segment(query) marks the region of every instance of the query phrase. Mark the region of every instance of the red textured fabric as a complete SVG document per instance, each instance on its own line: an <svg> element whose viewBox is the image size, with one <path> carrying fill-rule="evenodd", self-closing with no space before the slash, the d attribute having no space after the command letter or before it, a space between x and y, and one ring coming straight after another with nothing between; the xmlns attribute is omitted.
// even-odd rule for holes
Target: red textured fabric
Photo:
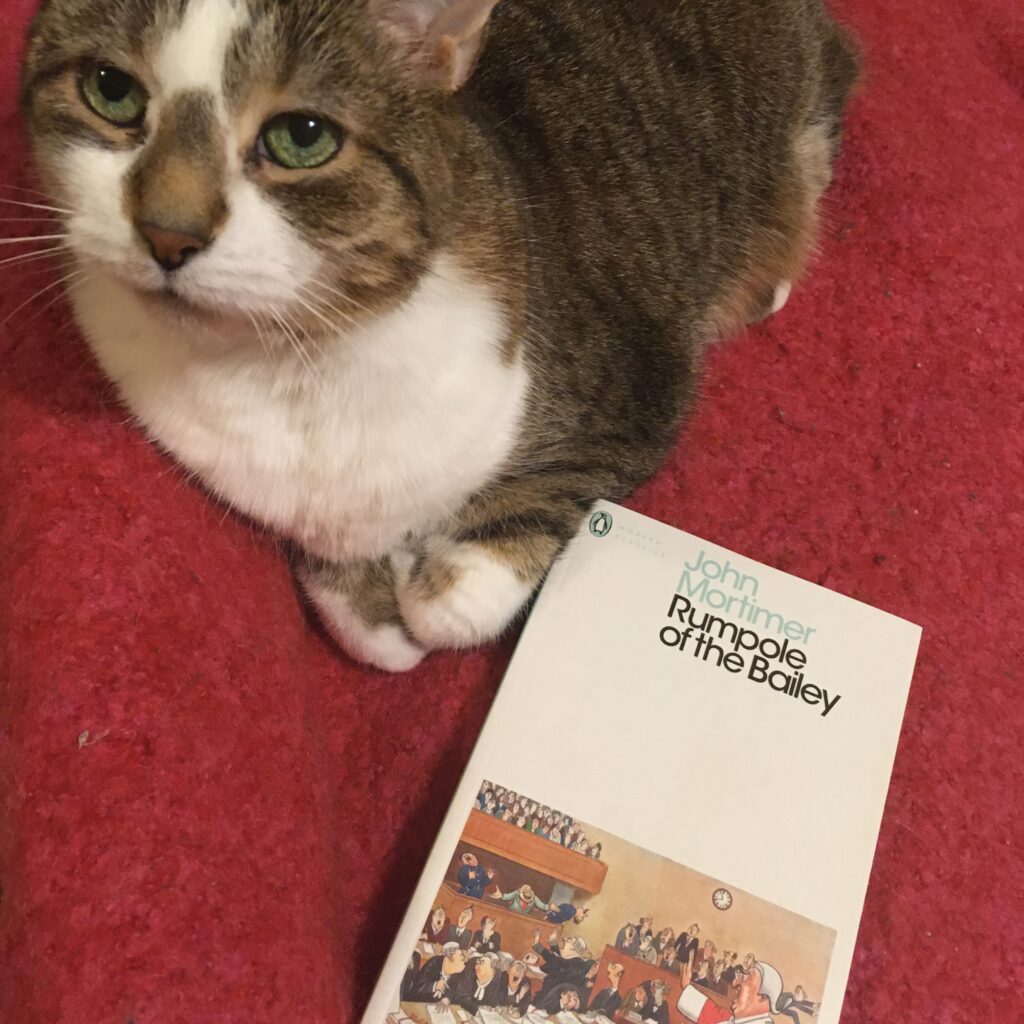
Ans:
<svg viewBox="0 0 1024 1024"><path fill-rule="evenodd" d="M1 278L0 433L0 886L0 1020L8 1024L239 1024L356 1022L502 673L512 644L465 656L434 656L412 675L393 679L362 670L334 651L305 617L276 544L211 503L129 425L72 327L66 307L43 298L11 312L53 274ZM925 630L843 1018L847 1023L1024 1020L1024 835L1022 831L1022 495L1024 283L1024 18L1019 0L848 0L844 16L864 41L869 76L852 112L818 265L781 315L713 353L701 402L668 466L635 498L635 507L727 546L923 624ZM14 109L17 59L32 0L0 0L0 197L29 182Z"/></svg>

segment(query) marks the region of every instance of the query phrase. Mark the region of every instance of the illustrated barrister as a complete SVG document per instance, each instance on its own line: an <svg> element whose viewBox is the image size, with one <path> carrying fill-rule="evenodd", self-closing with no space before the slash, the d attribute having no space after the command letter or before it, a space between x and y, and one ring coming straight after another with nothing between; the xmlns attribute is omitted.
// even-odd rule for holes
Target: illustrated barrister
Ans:
<svg viewBox="0 0 1024 1024"><path fill-rule="evenodd" d="M740 971L738 987L728 1009L721 1008L692 984L692 970L688 964L682 964L680 972L682 990L677 1003L677 1009L686 1019L697 1024L773 1024L772 1012L779 1012L778 1001L783 989L782 977L771 964L758 961L749 970Z"/></svg>

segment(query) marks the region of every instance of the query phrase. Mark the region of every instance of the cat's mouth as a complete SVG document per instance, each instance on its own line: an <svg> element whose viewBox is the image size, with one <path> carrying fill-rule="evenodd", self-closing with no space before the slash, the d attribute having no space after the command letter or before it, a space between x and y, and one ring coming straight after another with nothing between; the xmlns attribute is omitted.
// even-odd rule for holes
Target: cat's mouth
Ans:
<svg viewBox="0 0 1024 1024"><path fill-rule="evenodd" d="M220 319L224 316L221 312L199 304L192 299L183 295L174 286L172 282L168 282L158 289L140 288L138 290L143 299L162 311L181 318L209 320Z"/></svg>
<svg viewBox="0 0 1024 1024"><path fill-rule="evenodd" d="M211 330L219 337L234 333L237 328L246 328L252 321L243 311L220 302L212 302L204 295L194 296L175 281L168 279L158 284L152 283L129 282L131 288L152 316L175 323L185 330L197 331L205 338Z"/></svg>

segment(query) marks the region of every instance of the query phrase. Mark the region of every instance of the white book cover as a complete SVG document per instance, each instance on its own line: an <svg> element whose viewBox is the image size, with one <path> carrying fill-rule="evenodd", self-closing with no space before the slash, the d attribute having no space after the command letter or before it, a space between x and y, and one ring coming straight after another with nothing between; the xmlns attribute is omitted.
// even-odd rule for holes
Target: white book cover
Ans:
<svg viewBox="0 0 1024 1024"><path fill-rule="evenodd" d="M539 596L366 1010L362 1024L383 1024L391 1013L429 1024L447 1007L493 1024L495 1012L507 1020L677 1024L838 1024L920 634L915 625L617 506L601 503L552 571Z"/></svg>

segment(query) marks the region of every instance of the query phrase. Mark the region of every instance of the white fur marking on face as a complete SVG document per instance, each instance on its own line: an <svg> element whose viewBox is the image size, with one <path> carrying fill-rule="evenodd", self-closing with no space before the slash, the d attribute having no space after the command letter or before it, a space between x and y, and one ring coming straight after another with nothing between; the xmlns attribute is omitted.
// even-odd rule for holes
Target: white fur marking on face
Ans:
<svg viewBox="0 0 1024 1024"><path fill-rule="evenodd" d="M778 284L775 289L771 311L772 316L781 311L785 306L791 293L792 285L791 281L783 281Z"/></svg>
<svg viewBox="0 0 1024 1024"><path fill-rule="evenodd" d="M521 580L510 567L487 554L483 549L469 544L448 546L441 554L456 569L457 577L453 585L439 595L423 601L409 588L406 574L397 580L396 593L403 620L417 640L431 648L462 648L486 642L500 635L531 596L534 586Z"/></svg>
<svg viewBox="0 0 1024 1024"><path fill-rule="evenodd" d="M222 92L222 78L225 56L233 34L243 23L246 11L242 0L190 0L181 23L171 31L155 58L154 71L164 98L176 92L184 90L207 90L219 97Z"/></svg>
<svg viewBox="0 0 1024 1024"><path fill-rule="evenodd" d="M294 300L294 296L310 286L321 266L321 257L299 235L280 212L251 181L241 178L230 183L227 194L231 215L215 243L176 273L175 288L180 295L207 309L258 311L273 306L287 308Z"/></svg>
<svg viewBox="0 0 1024 1024"><path fill-rule="evenodd" d="M374 627L369 625L355 613L348 598L341 594L328 590L310 578L304 576L300 581L304 590L315 605L325 626L341 647L354 659L387 672L404 672L416 667L425 655L427 651L409 639L399 625L391 624Z"/></svg>
<svg viewBox="0 0 1024 1024"><path fill-rule="evenodd" d="M246 341L216 338L159 312L110 275L99 273L75 290L73 300L78 318L102 365L146 430L218 496L270 527L291 537L309 552L337 561L380 557L400 547L406 535L428 535L505 465L518 439L530 378L521 361L508 366L501 355L506 332L502 308L486 288L465 277L453 262L442 256L402 307L318 343L312 370L286 346L268 355L253 332Z"/></svg>
<svg viewBox="0 0 1024 1024"><path fill-rule="evenodd" d="M160 287L162 275L153 261L138 243L122 202L124 177L130 170L136 156L133 152L101 150L93 147L76 146L69 147L62 159L61 176L66 188L62 200L73 212L68 218L68 245L87 269L95 272L98 263L116 267L121 274L141 287L153 289Z"/></svg>
<svg viewBox="0 0 1024 1024"><path fill-rule="evenodd" d="M272 306L288 308L297 292L309 287L321 268L321 257L300 237L277 208L250 182L242 178L232 181L227 194L232 215L215 243L175 274L175 288L178 294L203 308L224 311L260 311ZM74 213L68 218L68 245L91 270L96 260L115 269L119 277L142 289L153 292L166 286L165 277L138 240L122 201L124 180L137 156L134 152L108 151L87 147L69 148L62 171L67 190L65 200Z"/></svg>

